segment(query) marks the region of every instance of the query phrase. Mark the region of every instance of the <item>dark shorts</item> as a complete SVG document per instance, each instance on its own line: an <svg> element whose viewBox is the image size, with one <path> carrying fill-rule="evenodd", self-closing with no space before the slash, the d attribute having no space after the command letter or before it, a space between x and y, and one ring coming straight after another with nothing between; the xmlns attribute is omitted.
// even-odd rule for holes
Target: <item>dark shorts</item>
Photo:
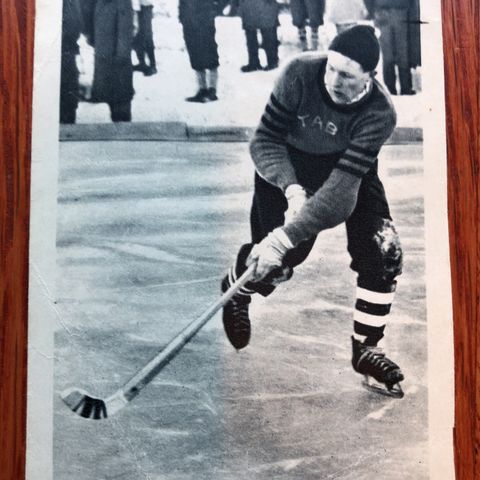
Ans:
<svg viewBox="0 0 480 480"><path fill-rule="evenodd" d="M183 34L192 69L199 71L209 69L216 69L219 65L218 49L215 37L216 29L213 21L206 24L183 24Z"/></svg>
<svg viewBox="0 0 480 480"><path fill-rule="evenodd" d="M307 23L307 19L309 25L314 28L318 27L324 23L323 19L325 7L325 3L324 0L291 0L290 3L293 25L297 27L304 27Z"/></svg>
<svg viewBox="0 0 480 480"><path fill-rule="evenodd" d="M358 285L364 288L381 292L391 292L396 278L401 272L402 255L399 240L394 227L383 186L375 168L364 176L359 191L356 207L346 222L348 249L352 260L350 266L358 275ZM250 219L252 242L242 247L237 264L239 274L244 268L242 264L252 246L260 241L275 228L283 225L287 202L282 191L255 174L255 187ZM313 193L321 187L328 177L339 159L339 155L318 157L306 154L290 147L289 154L299 182L308 192ZM283 267L291 270L305 260L313 247L316 237L312 237L288 252L285 257ZM274 288L269 279L249 287L265 295L271 293ZM271 277L275 279L275 271Z"/></svg>

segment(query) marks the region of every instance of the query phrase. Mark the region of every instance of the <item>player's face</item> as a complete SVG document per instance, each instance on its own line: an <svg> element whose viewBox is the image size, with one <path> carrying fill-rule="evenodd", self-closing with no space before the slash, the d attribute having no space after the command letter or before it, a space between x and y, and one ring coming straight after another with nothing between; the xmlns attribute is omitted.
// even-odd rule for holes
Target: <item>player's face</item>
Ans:
<svg viewBox="0 0 480 480"><path fill-rule="evenodd" d="M364 88L370 76L370 72L365 72L359 63L335 51L329 51L328 56L325 75L325 83L327 90L333 101L339 104L346 104L351 102Z"/></svg>

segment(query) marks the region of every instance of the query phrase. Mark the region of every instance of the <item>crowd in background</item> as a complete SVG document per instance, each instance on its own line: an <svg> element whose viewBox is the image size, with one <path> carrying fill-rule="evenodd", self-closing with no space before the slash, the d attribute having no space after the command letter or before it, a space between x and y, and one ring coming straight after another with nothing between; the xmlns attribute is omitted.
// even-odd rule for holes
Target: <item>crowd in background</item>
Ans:
<svg viewBox="0 0 480 480"><path fill-rule="evenodd" d="M334 23L338 33L360 22L374 23L380 35L383 81L392 95L413 95L411 69L420 65L420 21L419 0L326 0L301 0L188 0L179 0L179 17L190 64L195 73L198 85L197 93L185 100L190 102L203 103L218 100L217 90L219 59L215 25L215 18L220 15L241 16L248 62L241 68L242 72L267 71L277 68L279 63L279 13L282 8L290 9L292 23L297 28L299 51L316 50L327 46L322 29L324 22ZM134 95L133 74L135 70L147 76L155 75L157 71L152 23L154 6L151 0L63 0L60 112L60 123L75 123L78 103L82 96L76 59L79 53L78 40L82 34L94 49L94 75L89 101L108 104L112 122L131 121L131 106ZM265 50L266 65L261 64L259 50ZM137 60L132 63L132 51Z"/></svg>

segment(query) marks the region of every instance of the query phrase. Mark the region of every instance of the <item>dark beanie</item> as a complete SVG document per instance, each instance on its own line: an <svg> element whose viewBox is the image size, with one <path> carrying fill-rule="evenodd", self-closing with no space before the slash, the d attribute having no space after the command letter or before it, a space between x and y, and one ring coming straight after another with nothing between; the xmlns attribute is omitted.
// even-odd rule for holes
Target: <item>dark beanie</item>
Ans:
<svg viewBox="0 0 480 480"><path fill-rule="evenodd" d="M378 41L373 27L365 25L356 25L342 32L335 37L329 47L329 49L337 52L355 61L360 64L365 72L373 71L376 67L379 61L380 49Z"/></svg>

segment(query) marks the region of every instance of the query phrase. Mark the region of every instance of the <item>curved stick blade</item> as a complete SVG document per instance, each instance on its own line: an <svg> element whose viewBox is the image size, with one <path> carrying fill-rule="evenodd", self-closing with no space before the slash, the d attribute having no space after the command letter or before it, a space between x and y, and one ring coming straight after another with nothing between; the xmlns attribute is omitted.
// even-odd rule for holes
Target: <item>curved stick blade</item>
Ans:
<svg viewBox="0 0 480 480"><path fill-rule="evenodd" d="M66 389L61 393L61 397L65 404L74 412L84 418L99 420L107 417L107 409L105 401L102 399L91 396L85 390L74 388Z"/></svg>

